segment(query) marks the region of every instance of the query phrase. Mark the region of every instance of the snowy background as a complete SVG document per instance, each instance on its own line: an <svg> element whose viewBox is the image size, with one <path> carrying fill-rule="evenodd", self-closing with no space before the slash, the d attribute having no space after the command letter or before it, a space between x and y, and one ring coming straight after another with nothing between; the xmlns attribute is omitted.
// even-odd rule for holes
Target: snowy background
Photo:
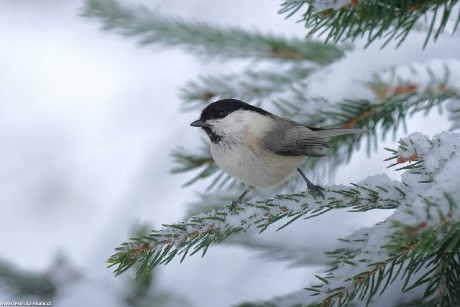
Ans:
<svg viewBox="0 0 460 307"><path fill-rule="evenodd" d="M173 166L169 153L178 146L195 146L201 134L188 126L199 114L180 112L179 88L187 81L203 74L237 71L245 62L239 61L225 63L200 61L180 50L156 47L141 48L130 39L100 31L100 23L79 16L83 2L66 0L1 0L0 5L0 211L0 259L26 270L47 271L57 253L63 254L84 278L64 285L53 302L53 306L124 306L118 298L123 283L104 263L119 243L127 239L133 226L141 222L157 228L163 223L172 223L182 218L190 201L196 198L196 191L203 191L208 183L202 182L188 188L180 187L195 174L170 175L169 171ZM159 271L159 290L175 293L195 306L226 306L249 300L267 299L306 287L321 267L302 268L290 267L286 263L260 260L255 253L240 247L214 245L203 259L197 256L186 259L182 265L175 261ZM359 83L369 81L373 74L391 66L423 62L437 55L443 58L458 56L458 39L444 38L422 50L424 34L413 33L398 51L377 46L354 52L331 66L327 74L320 76L309 86L313 95L329 98L364 96L368 90ZM302 24L277 14L280 2L264 0L251 1L171 0L142 2L165 13L204 20L208 22L301 37L306 33ZM388 213L349 214L338 212L303 222L279 233L264 235L317 250L327 249L337 238L346 236L363 225L370 225L384 218ZM400 174L386 169L388 153L380 150L369 158L363 149L348 165L339 169L332 183L347 184L384 171L393 179ZM398 129L397 138L417 130L429 136L449 128L449 123L435 111L426 117L416 116L409 121L407 132ZM379 147L397 147L389 136ZM12 300L9 291L2 291L0 302ZM300 239L294 235L300 228L306 235Z"/></svg>

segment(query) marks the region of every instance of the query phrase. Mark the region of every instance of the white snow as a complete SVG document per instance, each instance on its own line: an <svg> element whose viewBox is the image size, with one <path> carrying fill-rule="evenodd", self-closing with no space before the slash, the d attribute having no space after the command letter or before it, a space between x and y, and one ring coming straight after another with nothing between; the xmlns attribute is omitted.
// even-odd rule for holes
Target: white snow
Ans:
<svg viewBox="0 0 460 307"><path fill-rule="evenodd" d="M328 9L332 9L336 10L348 5L349 5L353 2L349 0L321 0L317 1L311 1L310 4L315 12L320 12Z"/></svg>
<svg viewBox="0 0 460 307"><path fill-rule="evenodd" d="M383 222L372 227L361 230L348 238L352 243L344 243L343 247L358 250L359 254L349 259L354 265L344 262L339 264L338 268L325 276L330 280L329 284L322 287L322 291L319 300L323 299L330 295L331 291L340 287L351 291L355 285L355 281L348 278L374 270L373 264L386 262L391 255L385 245L391 242L389 235L395 230L394 226L396 222L417 232L425 231L430 227L437 227L446 222L460 220L460 208L450 203L449 199L460 200L460 191L458 181L458 170L460 170L460 134L448 132L443 132L436 135L431 139L420 133L413 133L401 140L398 156L406 158L415 154L422 159L421 168L416 170L407 169L402 176L402 183L404 187L405 198L398 200L401 204L391 216ZM375 176L366 180L367 186L370 182L374 185L385 185L384 176ZM426 173L430 173L433 180L426 183ZM355 242L351 240L365 236L365 241ZM419 295L420 289L410 292L415 297ZM424 161L425 157L429 157L428 161ZM403 197L399 192L399 198Z"/></svg>

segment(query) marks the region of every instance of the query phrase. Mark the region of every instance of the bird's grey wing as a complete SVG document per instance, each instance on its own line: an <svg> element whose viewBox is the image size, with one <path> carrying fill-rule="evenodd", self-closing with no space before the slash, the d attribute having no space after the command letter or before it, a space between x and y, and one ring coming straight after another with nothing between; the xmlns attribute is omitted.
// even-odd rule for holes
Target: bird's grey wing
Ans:
<svg viewBox="0 0 460 307"><path fill-rule="evenodd" d="M279 129L274 130L269 133L267 138L266 147L273 152L279 155L286 156L304 156L321 157L326 155L330 146L314 131L304 126L292 124L293 125L287 124L283 127L279 127Z"/></svg>
<svg viewBox="0 0 460 307"><path fill-rule="evenodd" d="M355 134L369 132L369 130L356 128L316 128L306 127L308 128L316 133L322 138L326 138L331 137L348 134Z"/></svg>

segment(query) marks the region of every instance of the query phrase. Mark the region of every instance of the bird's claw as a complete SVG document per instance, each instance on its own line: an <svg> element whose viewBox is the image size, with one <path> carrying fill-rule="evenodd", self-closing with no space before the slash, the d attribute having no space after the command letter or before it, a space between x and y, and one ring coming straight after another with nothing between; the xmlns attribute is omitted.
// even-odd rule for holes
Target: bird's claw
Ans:
<svg viewBox="0 0 460 307"><path fill-rule="evenodd" d="M239 204L241 204L241 201L238 200L234 200L229 207L230 211L234 212L234 210L235 212Z"/></svg>
<svg viewBox="0 0 460 307"><path fill-rule="evenodd" d="M314 193L320 195L324 200L325 198L323 191L325 191L325 190L322 186L313 184L308 184L307 186L309 190L310 191Z"/></svg>

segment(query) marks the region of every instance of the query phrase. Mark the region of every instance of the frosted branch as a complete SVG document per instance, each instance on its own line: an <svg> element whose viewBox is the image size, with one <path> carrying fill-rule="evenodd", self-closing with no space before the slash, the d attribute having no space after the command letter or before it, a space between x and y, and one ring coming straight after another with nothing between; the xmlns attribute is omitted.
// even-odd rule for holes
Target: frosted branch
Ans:
<svg viewBox="0 0 460 307"><path fill-rule="evenodd" d="M460 193L457 180L460 167L460 135L453 133L442 132L431 139L416 132L405 138L401 139L399 149L394 151L395 165L404 165L403 184L407 187L405 198L400 204L394 214L384 222L357 234L348 240L349 244L348 248L336 250L330 254L340 261L329 273L319 279L323 283L309 288L320 300L341 306L355 300L371 300L377 291L381 292L398 277L404 280L403 291L409 291L424 284L430 284L432 291L425 290L424 298L436 300L455 300L455 294L444 288L446 280L450 282L460 282L457 272L460 268L457 264L460 247L460 209L459 205ZM431 297L437 291L444 294L440 297ZM454 273L447 272L445 265ZM426 180L428 175L431 180Z"/></svg>
<svg viewBox="0 0 460 307"><path fill-rule="evenodd" d="M430 96L440 96L445 95L456 100L460 100L460 61L452 59L452 60L443 61L437 60L421 64L414 64L407 66L393 67L377 74L371 84L371 88L374 92L377 98L384 99L388 97L405 94L414 94L413 97L422 96L426 96L428 100Z"/></svg>
<svg viewBox="0 0 460 307"><path fill-rule="evenodd" d="M333 186L328 188L325 201L310 194L279 195L272 199L254 202L248 202L236 209L228 208L194 216L186 221L164 226L162 230L154 231L146 236L133 239L128 243L124 243L109 260L110 265L117 265L116 273L120 274L140 260L143 264L137 274L148 271L160 264L167 264L180 254L182 261L189 253L193 254L200 252L204 255L211 243L216 243L220 242L232 234L245 232L250 229L256 229L261 232L274 223L283 219L287 220L279 230L300 218L310 218L335 209L346 208L356 211L364 211L374 209L393 209L400 203L405 194L403 185L385 176L381 175L370 178L350 187L342 186Z"/></svg>

